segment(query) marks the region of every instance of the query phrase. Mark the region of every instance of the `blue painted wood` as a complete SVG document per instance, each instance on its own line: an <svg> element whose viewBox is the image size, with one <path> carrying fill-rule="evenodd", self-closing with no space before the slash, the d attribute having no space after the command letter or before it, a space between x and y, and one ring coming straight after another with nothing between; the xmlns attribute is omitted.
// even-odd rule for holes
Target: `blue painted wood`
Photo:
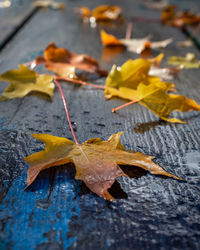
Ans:
<svg viewBox="0 0 200 250"><path fill-rule="evenodd" d="M62 83L63 89L68 102L73 125L80 143L95 136L106 140L113 133L124 130L122 141L126 148L156 156L155 160L167 170L187 180L183 182L151 175L134 168L122 167L132 178L120 177L111 190L112 194L117 197L116 202L111 203L102 199L89 191L83 183L74 179L75 171L73 165L68 165L45 171L41 174L29 189L24 191L26 176L28 165L24 162L23 157L43 149L44 145L32 138L30 133L47 133L72 139L69 127L66 120L61 98L57 89L52 103L38 95L31 95L24 98L0 103L0 249L51 249L193 249L199 249L200 235L200 177L199 165L200 159L200 114L196 112L181 114L173 113L178 117L186 120L187 124L171 124L160 121L154 114L138 104L130 106L116 114L111 113L112 108L126 102L118 99L105 102L102 91L84 87L80 88L66 83ZM15 67L19 64L30 60L41 53L42 49L51 41L55 41L59 46L65 47L74 52L89 54L97 59L103 67L109 70L113 63L121 65L126 59L139 57L126 51L115 57L108 57L102 47L99 36L101 27L119 37L124 37L126 26L100 24L95 29L86 24L81 24L79 18L73 14L73 8L82 5L93 7L108 1L67 1L67 9L63 12L48 10L39 12L21 30L1 53L1 72ZM185 39L184 34L173 28L149 23L133 23L133 37L143 37L151 33L154 40L159 40L173 37L175 42L164 50L166 56L175 55L183 55L188 51L196 53L199 59L199 53L195 48L187 49L179 48L176 42ZM183 94L200 102L199 87L200 70L183 70L175 81L178 90ZM129 18L135 15L155 16L160 13L144 8L141 2L130 0L123 1L110 1L110 4L118 4L123 7L124 15ZM104 85L105 78L91 77L91 81ZM0 83L0 94L8 84ZM39 72L46 72L41 67Z"/></svg>

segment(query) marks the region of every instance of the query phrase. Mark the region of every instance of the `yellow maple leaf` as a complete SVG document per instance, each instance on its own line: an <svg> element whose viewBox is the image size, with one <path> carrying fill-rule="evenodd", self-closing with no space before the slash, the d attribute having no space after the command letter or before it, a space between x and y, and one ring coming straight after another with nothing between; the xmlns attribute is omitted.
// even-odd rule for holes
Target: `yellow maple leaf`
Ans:
<svg viewBox="0 0 200 250"><path fill-rule="evenodd" d="M185 112L193 110L197 110L200 111L200 106L193 100L188 99L183 96L171 94L168 94L168 91L174 89L174 84L168 82L164 82L158 77L150 76L149 74L150 68L152 64L149 60L141 59L137 59L135 60L129 60L124 64L120 68L114 65L106 80L105 89L105 98L108 99L116 96L121 98L131 100L133 104L134 102L138 102L148 108L162 119L171 122L182 123L184 122L180 120L175 118L169 118L171 111L175 110ZM114 112L120 108L117 108L113 110Z"/></svg>
<svg viewBox="0 0 200 250"><path fill-rule="evenodd" d="M185 123L179 119L175 118L169 118L171 111L180 111L185 112L189 111L194 110L200 111L200 106L193 100L192 100L180 95L170 94L166 93L172 88L171 84L167 82L163 82L162 85L158 82L153 82L147 86L142 83L139 85L137 90L139 103L148 108L162 119L169 122L176 123Z"/></svg>
<svg viewBox="0 0 200 250"><path fill-rule="evenodd" d="M47 95L52 99L54 91L54 89L53 76L49 75L37 75L37 73L23 65L19 65L19 69L7 71L0 75L0 81L7 82L11 83L10 84L3 93L0 98L0 102L8 99L21 98L34 91L43 93Z"/></svg>
<svg viewBox="0 0 200 250"><path fill-rule="evenodd" d="M105 95L106 99L109 99L115 96L130 100L137 100L138 98L137 88L140 83L142 82L147 85L151 82L154 81L162 83L158 77L152 76L148 74L151 69L151 68L154 63L159 64L162 59L163 55L164 54L161 54L155 58L148 60L143 59L139 58L134 60L130 59L124 63L121 67L114 65L113 66L108 76L107 77L105 85ZM171 84L171 88L175 88L173 84Z"/></svg>
<svg viewBox="0 0 200 250"><path fill-rule="evenodd" d="M112 201L115 199L109 194L108 190L119 176L127 176L117 164L125 165L136 166L148 171L153 174L159 175L163 175L177 179L182 179L167 172L157 164L152 161L153 157L147 155L139 152L134 152L126 151L119 139L122 132L113 135L106 141L104 141L99 138L94 138L86 141L80 145L78 145L68 139L45 134L33 134L33 137L43 142L46 146L45 150L44 150L24 158L30 165L27 174L27 187L31 185L41 171L49 168L70 163L74 163L76 170L76 179L79 179L83 181L91 191L104 198Z"/></svg>
<svg viewBox="0 0 200 250"><path fill-rule="evenodd" d="M169 64L182 66L182 67L190 69L195 68L200 68L200 61L196 59L195 55L192 53L187 53L185 57L177 56L173 56L169 58L168 63Z"/></svg>
<svg viewBox="0 0 200 250"><path fill-rule="evenodd" d="M138 84L142 81L145 80L152 64L153 63L148 60L142 59L138 59L134 60L130 59L124 63L121 67L114 65L113 66L106 80L106 85L105 94L108 95L110 94L108 88L115 88L124 87L133 89L137 89Z"/></svg>

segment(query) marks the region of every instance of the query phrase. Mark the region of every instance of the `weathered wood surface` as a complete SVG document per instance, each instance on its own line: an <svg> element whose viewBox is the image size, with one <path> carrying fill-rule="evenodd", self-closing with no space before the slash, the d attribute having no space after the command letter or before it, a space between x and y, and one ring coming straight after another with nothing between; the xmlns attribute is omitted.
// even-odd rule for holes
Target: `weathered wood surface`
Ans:
<svg viewBox="0 0 200 250"><path fill-rule="evenodd" d="M33 16L36 11L37 13L37 9L33 7L31 3L33 2L32 0L26 1L28 0L15 0L11 1L11 6L8 8L0 8L0 50L5 46L7 42L9 42L18 30L20 30L23 25Z"/></svg>
<svg viewBox="0 0 200 250"><path fill-rule="evenodd" d="M43 172L28 190L24 191L26 176L27 164L23 161L23 157L42 149L43 145L32 138L30 133L47 133L72 139L59 93L56 88L53 103L32 94L24 98L0 103L0 169L1 186L0 195L0 249L143 249L200 249L200 171L199 167L200 159L200 115L197 111L184 114L174 114L186 120L186 124L171 124L160 121L152 112L137 104L128 107L115 114L110 113L112 108L126 102L118 99L104 102L103 91L84 87L80 88L71 84L63 83L63 88L69 107L76 134L80 142L95 137L106 139L113 133L124 130L122 141L126 148L156 156L155 160L167 170L187 180L183 182L151 175L137 169L131 169L128 173L132 178L119 178L112 189L112 193L118 199L113 203L105 201L89 191L82 182L74 180L74 169L72 165L61 167ZM64 12L48 10L38 12L21 30L1 53L1 72L12 68L16 68L19 63L23 63L32 59L40 53L51 40L75 53L86 53L100 61L101 66L109 70L113 64L121 65L126 59L139 57L133 53L125 52L113 58L106 56L106 51L102 47L99 36L99 32L101 28L120 37L125 35L126 25L122 26L116 25L106 26L102 24L93 29L87 24L82 24L77 16L73 14L73 8L84 5L92 7L108 1L67 1L67 8ZM184 49L177 46L177 41L185 40L185 36L177 29L150 23L133 23L133 37L143 37L149 34L153 34L153 41L173 37L175 42L164 50L166 56L175 55L183 55L188 51L193 52L200 58L199 51L195 48ZM189 98L193 98L200 103L200 95L199 84L200 74L199 70L183 70L175 81L178 90ZM125 17L130 18L135 15L156 16L158 12L146 9L139 1L128 0L124 1L117 0L108 2L122 6ZM105 78L98 79L93 77L91 81L104 84ZM8 85L1 82L0 93Z"/></svg>

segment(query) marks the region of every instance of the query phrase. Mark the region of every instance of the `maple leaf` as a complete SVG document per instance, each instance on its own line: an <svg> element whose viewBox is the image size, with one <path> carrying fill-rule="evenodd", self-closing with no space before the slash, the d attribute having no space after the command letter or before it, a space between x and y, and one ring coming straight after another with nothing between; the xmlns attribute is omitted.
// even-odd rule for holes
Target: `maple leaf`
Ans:
<svg viewBox="0 0 200 250"><path fill-rule="evenodd" d="M187 53L185 57L177 56L173 56L169 58L168 63L169 64L175 65L179 65L185 68L199 68L200 66L200 61L196 59L195 55L192 53Z"/></svg>
<svg viewBox="0 0 200 250"><path fill-rule="evenodd" d="M185 48L190 47L192 47L194 45L192 41L193 40L184 40L186 41L181 41L177 42L178 46Z"/></svg>
<svg viewBox="0 0 200 250"><path fill-rule="evenodd" d="M134 152L126 151L119 139L122 132L113 135L106 141L104 141L99 138L90 139L79 145L65 138L44 134L33 134L32 136L38 140L42 141L46 146L45 150L34 154L24 158L30 165L27 174L27 187L31 185L41 171L49 168L70 163L74 163L76 170L76 179L82 180L91 191L104 198L112 201L115 199L109 194L108 190L119 176L127 176L117 164L125 165L136 166L144 169L155 175L163 175L177 179L181 178L167 172L157 164L152 161L153 157L147 155L139 152Z"/></svg>
<svg viewBox="0 0 200 250"><path fill-rule="evenodd" d="M120 68L114 64L106 80L105 91L105 95L106 99L110 99L114 96L118 96L123 98L132 100L137 99L137 89L138 85L142 82L149 84L149 80L153 79L157 79L156 76L160 76L161 72L160 71L165 69L158 68L163 57L163 54L161 54L156 57L148 60L139 58L135 60L130 59L124 63ZM177 72L167 72L169 78L169 74ZM171 87L174 88L174 86L172 83ZM156 68L158 72L154 72ZM164 76L166 77L166 73Z"/></svg>
<svg viewBox="0 0 200 250"><path fill-rule="evenodd" d="M86 71L92 73L96 73L100 75L107 75L107 71L104 70L100 68L98 63L96 60L89 56L84 54L79 55L71 52L64 48L59 48L54 44L56 43L50 43L46 48L44 52L44 57L39 57L33 62L34 66L38 64L43 64L48 70L53 72L60 76L74 76L76 67L77 68L84 71Z"/></svg>
<svg viewBox="0 0 200 250"><path fill-rule="evenodd" d="M125 99L130 99L130 97L137 99L137 88L140 82L144 80L146 81L147 75L149 71L152 64L153 63L149 61L144 59L138 59L134 60L130 59L124 63L121 67L117 67L116 65L113 65L112 69L107 77L105 87L105 95L106 99L109 99L114 96L118 96L123 98L128 97Z"/></svg>
<svg viewBox="0 0 200 250"><path fill-rule="evenodd" d="M64 3L60 3L52 0L38 0L34 2L33 1L33 6L36 7L40 7L45 8L50 7L54 9L63 9L65 8L65 4Z"/></svg>
<svg viewBox="0 0 200 250"><path fill-rule="evenodd" d="M161 10L166 7L168 6L168 2L170 1L167 0L162 0L158 2L152 2L146 1L145 4L148 8L156 10Z"/></svg>
<svg viewBox="0 0 200 250"><path fill-rule="evenodd" d="M142 83L138 86L137 90L139 103L148 108L157 115L163 120L174 123L185 123L179 119L175 118L169 118L171 111L175 110L176 111L180 111L185 112L193 110L200 111L200 105L199 105L193 100L192 100L180 95L170 94L166 93L173 87L169 84L171 83L163 82L162 84L154 82L153 82L147 86L146 85Z"/></svg>
<svg viewBox="0 0 200 250"><path fill-rule="evenodd" d="M76 8L76 12L79 12L84 20L85 19L86 19L93 23L97 21L111 21L119 19L121 16L120 17L121 12L121 8L118 6L105 5L101 5L90 11L90 9L86 7L84 7Z"/></svg>
<svg viewBox="0 0 200 250"><path fill-rule="evenodd" d="M200 23L200 16L198 16L191 12L185 11L179 11L176 5L169 5L163 9L161 16L161 21L166 24L172 26L182 27L184 25L196 25Z"/></svg>
<svg viewBox="0 0 200 250"><path fill-rule="evenodd" d="M122 43L126 46L129 51L139 54L143 51L148 48L155 49L160 48L164 48L170 44L170 43L174 40L170 38L165 40L154 42L149 41L150 37L149 35L148 37L147 37L140 39L121 39Z"/></svg>
<svg viewBox="0 0 200 250"><path fill-rule="evenodd" d="M170 39L162 40L164 41L152 42L150 40L150 36L144 37L146 38L136 39L118 39L114 36L105 32L104 30L101 30L101 40L103 45L106 46L125 46L130 51L138 54L142 53L145 49L150 48L154 49L159 48L164 48L173 41L170 37Z"/></svg>
<svg viewBox="0 0 200 250"><path fill-rule="evenodd" d="M149 75L153 76L157 76L164 80L173 80L175 76L179 73L182 68L182 67L177 66L179 67L164 68L160 68L153 65L152 66L149 71Z"/></svg>
<svg viewBox="0 0 200 250"><path fill-rule="evenodd" d="M175 118L169 118L171 111L175 110L185 112L189 111L194 110L200 111L200 106L193 100L188 99L184 96L169 94L167 92L174 89L174 84L168 82L164 82L158 77L149 76L149 72L151 64L148 60L140 59L133 60L129 60L119 68L114 65L106 80L105 91L105 98L107 99L111 98L115 96L125 99L131 100L131 102L123 105L120 107L113 109L113 112L121 108L133 103L138 102L144 106L148 108L162 119L169 122L178 123L184 123L180 120Z"/></svg>
<svg viewBox="0 0 200 250"><path fill-rule="evenodd" d="M40 75L38 76L36 72L30 69L23 65L19 65L19 69L7 71L0 75L0 81L7 82L11 83L10 84L0 97L0 101L3 101L9 99L17 98L21 98L33 91L35 91L43 93L47 95L51 98L53 97L54 89L53 76L47 75Z"/></svg>
<svg viewBox="0 0 200 250"><path fill-rule="evenodd" d="M100 31L102 32L100 32L102 44L105 46L126 46L119 40L121 39L118 39L113 35L107 33L103 30Z"/></svg>
<svg viewBox="0 0 200 250"><path fill-rule="evenodd" d="M0 4L0 8L9 8L11 5L11 1L7 0L3 1L1 1Z"/></svg>

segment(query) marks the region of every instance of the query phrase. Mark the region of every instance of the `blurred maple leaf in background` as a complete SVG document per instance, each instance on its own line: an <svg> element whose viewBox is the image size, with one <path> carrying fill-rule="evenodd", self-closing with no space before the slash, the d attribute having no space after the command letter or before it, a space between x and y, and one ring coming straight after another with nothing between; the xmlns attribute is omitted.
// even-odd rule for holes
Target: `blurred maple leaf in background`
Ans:
<svg viewBox="0 0 200 250"><path fill-rule="evenodd" d="M121 13L121 9L119 6L105 5L102 5L98 6L92 10L91 10L88 8L83 6L75 9L75 12L80 14L82 19L85 21L87 21L93 23L101 21L109 21L122 20Z"/></svg>
<svg viewBox="0 0 200 250"><path fill-rule="evenodd" d="M43 64L48 70L53 72L57 74L59 76L70 76L73 78L75 75L75 70L76 68L90 73L94 73L98 74L102 76L106 76L107 75L107 71L103 69L101 69L98 62L93 58L85 54L77 54L73 53L66 49L57 47L55 43L54 44L53 42L48 45L44 51L44 56L41 56L32 62L32 68L39 64Z"/></svg>
<svg viewBox="0 0 200 250"><path fill-rule="evenodd" d="M117 38L113 35L107 33L103 30L101 30L101 34L100 32L102 44L105 46L122 46L126 47L128 51L133 52L138 54L142 53L145 49L152 48L150 49L164 48L168 45L174 40L170 38L165 40L154 42L150 41L151 36L149 36L139 39L126 39L128 38L123 39L119 39Z"/></svg>

